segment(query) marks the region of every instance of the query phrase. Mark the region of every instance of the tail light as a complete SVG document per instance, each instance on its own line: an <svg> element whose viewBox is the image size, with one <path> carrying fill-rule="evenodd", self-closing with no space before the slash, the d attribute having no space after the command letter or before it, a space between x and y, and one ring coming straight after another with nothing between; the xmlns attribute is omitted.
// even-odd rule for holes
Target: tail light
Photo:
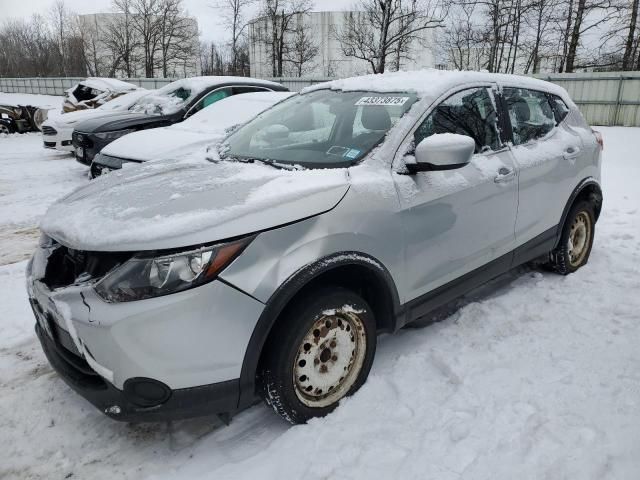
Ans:
<svg viewBox="0 0 640 480"><path fill-rule="evenodd" d="M599 146L602 151L604 148L603 136L602 135L599 131L595 130L592 129L592 133L593 133Z"/></svg>

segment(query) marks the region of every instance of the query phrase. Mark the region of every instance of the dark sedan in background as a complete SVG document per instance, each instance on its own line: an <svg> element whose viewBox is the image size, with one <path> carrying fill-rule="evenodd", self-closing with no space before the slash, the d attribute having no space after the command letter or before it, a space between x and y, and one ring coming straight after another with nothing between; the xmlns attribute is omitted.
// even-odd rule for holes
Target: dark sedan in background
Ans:
<svg viewBox="0 0 640 480"><path fill-rule="evenodd" d="M77 124L72 135L72 141L77 161L89 166L93 158L104 147L113 141L131 132L152 128L167 126L180 122L208 106L224 98L239 94L264 91L289 91L285 87L275 82L243 77L226 77L206 76L183 79L173 82L160 89L154 94L143 97L125 112L120 115L93 119Z"/></svg>

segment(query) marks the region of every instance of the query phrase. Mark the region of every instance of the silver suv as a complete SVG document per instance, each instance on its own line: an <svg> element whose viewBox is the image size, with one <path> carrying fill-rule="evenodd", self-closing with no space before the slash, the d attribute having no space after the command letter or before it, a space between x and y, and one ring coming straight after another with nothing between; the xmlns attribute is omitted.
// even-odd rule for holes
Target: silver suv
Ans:
<svg viewBox="0 0 640 480"><path fill-rule="evenodd" d="M206 153L173 161L157 161L125 169L79 189L52 205L42 222L42 241L28 268L28 293L37 320L36 330L50 363L73 388L114 420L152 421L214 413L230 415L252 404L259 395L289 422L297 423L326 414L365 382L375 354L377 334L397 330L474 287L522 263L540 259L560 274L570 274L587 263L602 202L600 175L602 138L588 126L565 90L549 83L524 77L482 73L425 71L353 78L315 86L267 110Z"/></svg>

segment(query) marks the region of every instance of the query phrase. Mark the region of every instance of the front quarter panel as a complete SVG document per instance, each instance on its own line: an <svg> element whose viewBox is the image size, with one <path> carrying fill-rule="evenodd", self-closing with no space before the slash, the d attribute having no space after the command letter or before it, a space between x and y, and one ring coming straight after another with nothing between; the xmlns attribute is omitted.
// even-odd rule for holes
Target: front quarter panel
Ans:
<svg viewBox="0 0 640 480"><path fill-rule="evenodd" d="M330 211L297 223L260 233L239 258L222 273L222 278L263 302L267 302L279 286L301 269L325 257L343 252L358 252L374 258L384 266L390 274L399 292L403 292L403 231L398 213L398 201L390 171L379 167L364 164L349 169L350 187L342 201Z"/></svg>

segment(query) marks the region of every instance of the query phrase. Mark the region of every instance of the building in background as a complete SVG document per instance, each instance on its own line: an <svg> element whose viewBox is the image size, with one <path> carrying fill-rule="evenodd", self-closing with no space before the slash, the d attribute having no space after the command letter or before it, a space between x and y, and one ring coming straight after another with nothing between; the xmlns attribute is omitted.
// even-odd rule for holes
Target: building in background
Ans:
<svg viewBox="0 0 640 480"><path fill-rule="evenodd" d="M349 15L357 15L361 12L336 11L300 13L291 21L295 23L286 35L286 43L288 50L283 67L283 75L293 77L345 77L371 73L371 67L367 61L344 55L338 34L344 27ZM269 19L264 16L251 21L248 28L251 77L268 78L273 76L272 49L269 42L271 30ZM435 66L432 28L418 33L418 38L413 40L407 51L403 52L399 63L402 70L412 70ZM294 51L306 48L306 57L312 57L301 66L302 51ZM389 63L389 70L395 69L396 63L392 53Z"/></svg>

